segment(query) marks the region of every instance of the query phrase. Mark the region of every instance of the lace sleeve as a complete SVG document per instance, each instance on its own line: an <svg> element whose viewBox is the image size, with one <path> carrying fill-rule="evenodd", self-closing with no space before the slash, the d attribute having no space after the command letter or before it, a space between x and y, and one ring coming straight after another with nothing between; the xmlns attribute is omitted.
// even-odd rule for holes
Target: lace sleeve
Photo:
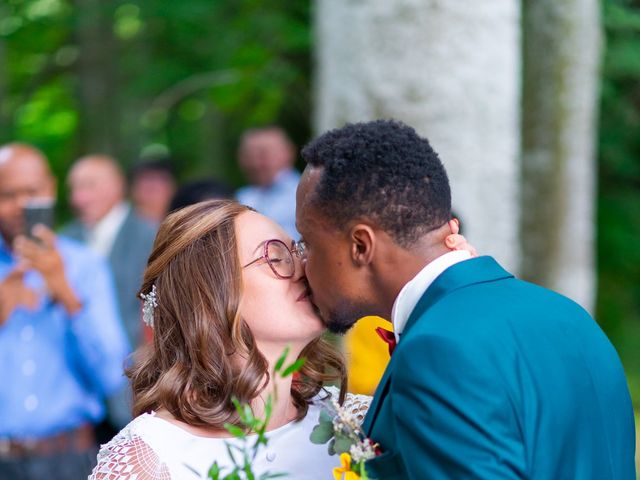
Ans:
<svg viewBox="0 0 640 480"><path fill-rule="evenodd" d="M362 423L371 403L372 397L367 395L347 393L343 406L343 408L350 412L353 417L357 419L360 424Z"/></svg>
<svg viewBox="0 0 640 480"><path fill-rule="evenodd" d="M359 424L362 424L370 405L372 398L371 396L359 394L347 393L342 407L344 411L349 413L357 420ZM336 387L331 386L325 388L332 398L337 399L339 395L339 391Z"/></svg>
<svg viewBox="0 0 640 480"><path fill-rule="evenodd" d="M162 463L155 451L139 437L131 432L128 426L108 443L102 446L98 454L98 462L88 480L170 480L171 476L166 464Z"/></svg>

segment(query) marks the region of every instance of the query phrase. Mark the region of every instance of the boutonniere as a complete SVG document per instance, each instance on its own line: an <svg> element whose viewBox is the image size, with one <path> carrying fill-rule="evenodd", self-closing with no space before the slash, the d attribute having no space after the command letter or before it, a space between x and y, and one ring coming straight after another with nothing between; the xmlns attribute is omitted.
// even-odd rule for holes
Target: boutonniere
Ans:
<svg viewBox="0 0 640 480"><path fill-rule="evenodd" d="M317 444L328 444L329 455L340 455L341 466L333 468L334 480L374 480L366 473L365 462L381 454L380 446L365 436L361 428L362 414L346 406L340 406L333 396L326 401L320 413L319 422L314 428L310 436L311 442Z"/></svg>

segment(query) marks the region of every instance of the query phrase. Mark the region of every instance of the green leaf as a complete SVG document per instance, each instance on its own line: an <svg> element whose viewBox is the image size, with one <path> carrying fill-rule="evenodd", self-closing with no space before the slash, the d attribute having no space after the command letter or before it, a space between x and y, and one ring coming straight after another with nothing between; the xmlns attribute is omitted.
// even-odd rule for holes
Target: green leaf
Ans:
<svg viewBox="0 0 640 480"><path fill-rule="evenodd" d="M247 425L252 425L255 421L255 416L254 418L253 412L249 404L244 404L242 405L243 409L243 415L246 420Z"/></svg>
<svg viewBox="0 0 640 480"><path fill-rule="evenodd" d="M255 476L252 470L252 467L247 458L245 461L244 470L244 472L246 476L246 480L255 480Z"/></svg>
<svg viewBox="0 0 640 480"><path fill-rule="evenodd" d="M267 480L275 478L282 478L288 476L288 474L286 473L273 473L267 472L265 473L259 477L259 480Z"/></svg>
<svg viewBox="0 0 640 480"><path fill-rule="evenodd" d="M360 479L363 480L375 480L367 474L365 463L367 463L363 460L362 460L356 464L356 468L354 468L354 472L355 471L360 475Z"/></svg>
<svg viewBox="0 0 640 480"><path fill-rule="evenodd" d="M350 448L353 442L349 437L336 432L335 439L334 449L337 454L348 453Z"/></svg>
<svg viewBox="0 0 640 480"><path fill-rule="evenodd" d="M288 356L290 350L290 346L286 346L283 352L276 362L275 366L274 367L274 372L279 372L282 367L283 366L287 356Z"/></svg>
<svg viewBox="0 0 640 480"><path fill-rule="evenodd" d="M269 394L265 403L264 412L265 425L267 423L271 417L273 409L273 395Z"/></svg>
<svg viewBox="0 0 640 480"><path fill-rule="evenodd" d="M207 478L211 480L219 480L220 478L221 470L217 462L216 460L210 468L207 474Z"/></svg>
<svg viewBox="0 0 640 480"><path fill-rule="evenodd" d="M224 428L232 435L237 438L242 439L246 438L246 433L244 430L237 426L233 424L228 423L224 423Z"/></svg>
<svg viewBox="0 0 640 480"><path fill-rule="evenodd" d="M225 445L227 452L229 458L234 465L237 465L237 461L234 455L232 450L232 446L229 443L225 442ZM234 470L235 471L237 470L237 466Z"/></svg>
<svg viewBox="0 0 640 480"><path fill-rule="evenodd" d="M319 422L322 423L333 423L333 418L331 413L325 408L321 410L319 418Z"/></svg>
<svg viewBox="0 0 640 480"><path fill-rule="evenodd" d="M306 361L306 358L302 357L297 360L292 364L288 367L281 373L281 377L284 378L300 370Z"/></svg>
<svg viewBox="0 0 640 480"><path fill-rule="evenodd" d="M232 398L232 402L235 408L241 422L245 425L247 425L250 421L251 416L247 417L246 413L246 409L247 405L243 403L241 403L236 397Z"/></svg>
<svg viewBox="0 0 640 480"><path fill-rule="evenodd" d="M310 435L310 441L315 444L324 444L328 442L334 435L333 425L325 423L320 423L314 427Z"/></svg>

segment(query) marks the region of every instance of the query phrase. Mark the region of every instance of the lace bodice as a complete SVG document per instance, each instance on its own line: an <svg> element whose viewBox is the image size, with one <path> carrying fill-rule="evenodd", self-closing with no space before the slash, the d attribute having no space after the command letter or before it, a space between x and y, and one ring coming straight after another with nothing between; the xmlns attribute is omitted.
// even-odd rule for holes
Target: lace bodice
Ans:
<svg viewBox="0 0 640 480"><path fill-rule="evenodd" d="M101 447L98 457L98 463L88 480L184 480L206 478L206 473L215 460L223 468L229 465L225 441L232 444L238 442L234 439L197 436L157 416L153 412L137 417L109 442ZM336 457L328 456L327 446L311 444L309 436L318 419L321 407L326 395L321 393L310 406L306 417L299 422L293 422L268 432L269 442L267 448L261 451L254 465L256 473L283 472L298 480L324 480L330 477L331 469L338 464ZM362 421L370 403L371 396L348 394L344 404ZM337 397L337 389L331 387L326 389L330 396Z"/></svg>

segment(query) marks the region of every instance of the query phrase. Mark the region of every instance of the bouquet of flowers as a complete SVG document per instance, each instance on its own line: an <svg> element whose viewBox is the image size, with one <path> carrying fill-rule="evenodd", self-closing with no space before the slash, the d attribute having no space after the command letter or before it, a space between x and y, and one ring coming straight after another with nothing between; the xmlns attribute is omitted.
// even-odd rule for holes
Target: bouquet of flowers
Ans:
<svg viewBox="0 0 640 480"><path fill-rule="evenodd" d="M341 466L333 469L334 480L374 480L366 473L365 462L381 454L379 446L364 435L361 426L363 414L347 405L340 406L333 395L326 403L320 414L319 423L314 428L309 439L314 443L319 444L328 443L329 452L332 456L339 453Z"/></svg>

